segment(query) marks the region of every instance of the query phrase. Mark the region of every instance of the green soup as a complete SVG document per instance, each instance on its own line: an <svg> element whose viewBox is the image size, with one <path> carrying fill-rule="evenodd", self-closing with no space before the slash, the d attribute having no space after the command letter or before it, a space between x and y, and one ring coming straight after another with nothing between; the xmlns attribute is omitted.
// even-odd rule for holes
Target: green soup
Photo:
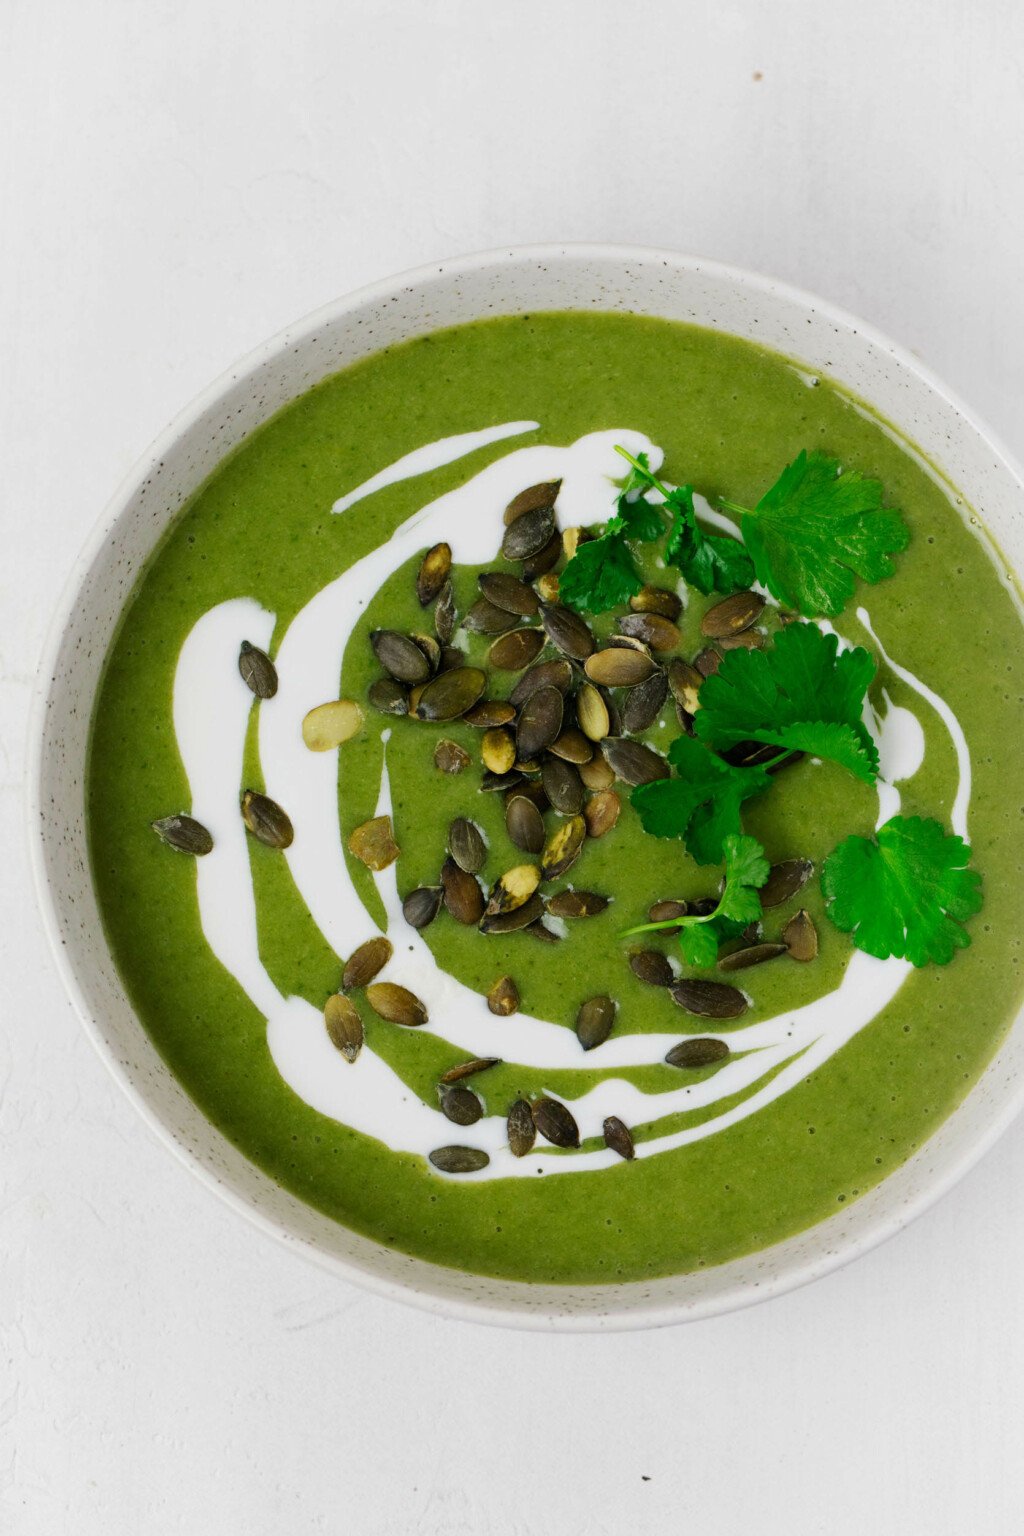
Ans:
<svg viewBox="0 0 1024 1536"><path fill-rule="evenodd" d="M494 320L440 332L379 354L323 383L278 414L225 461L179 516L135 589L108 657L93 719L87 813L95 884L112 951L143 1025L192 1098L238 1148L290 1191L342 1223L407 1253L473 1272L548 1283L637 1280L723 1262L800 1232L869 1190L921 1145L958 1104L996 1049L1021 1001L1018 895L1023 862L1024 764L1017 746L1024 681L1022 626L1007 575L956 496L863 404L759 347L696 328L634 317L567 313ZM755 1112L729 1119L744 1093L665 1113L658 1098L710 1080L716 1067L689 1076L641 1051L639 1064L602 1067L600 1048L568 1066L534 1066L517 1043L517 1014L498 1021L501 1063L466 1081L491 1117L543 1092L571 1104L610 1081L649 1096L650 1115L629 1117L638 1148L724 1114L722 1129L663 1151L541 1177L445 1178L417 1152L391 1150L386 1123L371 1137L312 1107L283 1079L269 1050L266 1017L212 952L200 922L196 862L161 845L149 822L191 805L171 704L180 652L197 622L216 605L251 596L274 615L272 655L294 618L328 582L385 542L414 512L516 449L637 428L663 449L666 476L750 507L801 449L820 447L881 482L913 534L894 577L859 592L836 626L845 639L880 652L856 615L862 603L887 654L947 703L971 751L970 839L985 901L953 963L909 972L890 1001L844 1045ZM567 924L560 943L539 943L528 933L485 935L442 912L421 936L452 981L478 994L512 975L526 1013L569 1038L581 1002L604 993L618 1005L613 1038L716 1033L728 1040L729 1022L693 1019L631 972L619 933L661 899L715 895L720 871L696 866L680 844L650 838L620 784L621 817L560 883L613 898L600 914ZM481 732L461 720L439 727L377 713L364 701L382 670L368 642L371 630L428 631L431 616L416 599L417 554L364 594L341 669L339 695L365 702L365 727L338 750L338 811L343 840L376 812L381 782L382 728L391 730L387 751L399 894L437 882L452 818L470 816L488 839L484 884L530 858L508 843L501 795L479 793ZM744 809L744 824L773 859L821 860L849 833L871 834L879 796L835 765L804 759ZM277 991L319 1008L338 986L347 946L327 943L280 851L249 842L260 960ZM831 996L850 964L853 944L827 920L817 878L764 922L768 938L802 905L818 926L819 956L804 966L783 958L733 976L750 998L744 1028ZM419 1030L380 1019L356 993L367 1040L356 1063L336 1062L354 1083L370 1055L393 1072L408 1097L436 1110L438 1077L465 1057L440 1014ZM922 765L899 783L903 813L949 821L960 777L953 739L940 714L882 659L871 697L914 712L925 737ZM332 517L334 501L419 446L509 421L540 425L388 486ZM350 948L387 920L371 873L347 854L348 875L367 912ZM680 622L684 657L701 649L700 619L712 601L691 590ZM454 739L473 760L465 773L443 774L433 763L438 736ZM500 569L498 559L453 571L459 613L476 600L478 569ZM244 786L263 786L256 708L245 743ZM663 751L679 728L670 699L646 738ZM437 1145L473 1138L437 1115ZM507 696L518 674L492 673L488 697ZM469 634L459 641L484 664L491 637ZM651 554L644 573L656 584L675 586ZM397 920L387 931L399 955L409 935ZM503 532L501 505L490 510L495 552ZM650 942L672 955L671 934Z"/></svg>

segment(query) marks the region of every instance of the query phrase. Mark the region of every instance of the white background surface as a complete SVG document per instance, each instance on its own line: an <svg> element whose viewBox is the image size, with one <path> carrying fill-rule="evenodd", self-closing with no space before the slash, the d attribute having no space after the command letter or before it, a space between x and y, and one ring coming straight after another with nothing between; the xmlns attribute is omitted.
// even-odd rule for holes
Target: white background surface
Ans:
<svg viewBox="0 0 1024 1536"><path fill-rule="evenodd" d="M217 1536L352 1532L354 1536L590 1536L598 1533L827 1536L999 1536L1024 1529L1024 1124L934 1212L885 1248L808 1290L733 1317L656 1334L552 1339L448 1324L343 1288L230 1216L153 1141L93 1056L49 968L28 888L19 780L32 674L54 596L109 492L168 417L239 354L299 314L351 287L411 264L505 242L601 238L669 245L769 271L854 308L920 353L1024 455L1024 159L1024 10L1013 0L631 0L437 0L295 0L251 5L242 0L0 0L0 816L0 999L0 1530L7 1536Z"/></svg>

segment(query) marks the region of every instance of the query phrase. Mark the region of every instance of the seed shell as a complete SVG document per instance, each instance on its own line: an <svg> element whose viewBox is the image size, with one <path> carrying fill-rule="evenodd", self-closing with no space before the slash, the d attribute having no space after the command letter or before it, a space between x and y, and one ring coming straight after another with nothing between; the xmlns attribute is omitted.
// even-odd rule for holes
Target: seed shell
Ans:
<svg viewBox="0 0 1024 1536"><path fill-rule="evenodd" d="M477 1095L467 1088L443 1083L438 1091L441 1111L447 1119L461 1126L468 1126L479 1121L483 1113L483 1106Z"/></svg>
<svg viewBox="0 0 1024 1536"><path fill-rule="evenodd" d="M456 719L478 702L486 687L486 675L482 670L472 667L460 667L440 674L426 685L414 707L414 713L418 719L437 722Z"/></svg>
<svg viewBox="0 0 1024 1536"><path fill-rule="evenodd" d="M555 531L555 517L552 505L541 505L521 514L508 524L501 544L501 554L507 561L526 561L535 556L549 543ZM562 546L559 539L559 554Z"/></svg>
<svg viewBox="0 0 1024 1536"><path fill-rule="evenodd" d="M185 814L177 814L151 821L151 826L164 843L176 851L197 856L202 856L210 852L214 845L214 841L208 829L196 819Z"/></svg>
<svg viewBox="0 0 1024 1536"><path fill-rule="evenodd" d="M807 962L814 959L818 952L818 936L816 927L810 915L805 909L800 909L788 922L782 930L782 938L790 955L795 961Z"/></svg>
<svg viewBox="0 0 1024 1536"><path fill-rule="evenodd" d="M382 936L375 936L362 944L355 950L346 963L343 970L341 988L346 993L356 988L364 987L371 982L389 961L393 953L393 946L387 938Z"/></svg>
<svg viewBox="0 0 1024 1536"><path fill-rule="evenodd" d="M270 699L276 694L278 687L278 675L274 664L266 653L246 640L243 640L239 651L238 666L241 677L253 694L261 700Z"/></svg>
<svg viewBox="0 0 1024 1536"><path fill-rule="evenodd" d="M379 871L389 866L399 855L401 850L393 836L390 816L374 817L355 828L348 838L348 847L352 854L373 871Z"/></svg>
<svg viewBox="0 0 1024 1536"><path fill-rule="evenodd" d="M538 613L540 605L536 592L528 584L509 574L500 572L487 572L478 576L478 584L483 595L495 606L520 617L532 617Z"/></svg>
<svg viewBox="0 0 1024 1536"><path fill-rule="evenodd" d="M629 953L629 966L638 979L649 985L659 987L670 987L675 980L674 972L666 956L660 951L652 949L640 949Z"/></svg>
<svg viewBox="0 0 1024 1536"><path fill-rule="evenodd" d="M563 694L555 687L550 685L540 688L529 696L521 706L517 724L517 744L520 759L527 760L536 756L552 744L561 732L564 708Z"/></svg>
<svg viewBox="0 0 1024 1536"><path fill-rule="evenodd" d="M761 942L748 945L732 951L718 960L718 970L729 972L745 969L764 963L788 952L787 943Z"/></svg>
<svg viewBox="0 0 1024 1536"><path fill-rule="evenodd" d="M513 844L522 851L535 854L540 853L544 846L545 832L543 816L533 801L526 796L513 792L505 806L505 822L508 835Z"/></svg>
<svg viewBox="0 0 1024 1536"><path fill-rule="evenodd" d="M428 1021L428 1013L426 1007L418 997L406 988L395 983L373 982L367 986L365 995L371 1007L378 1016L390 1022L409 1027L420 1026Z"/></svg>
<svg viewBox="0 0 1024 1536"><path fill-rule="evenodd" d="M688 1069L700 1068L723 1060L730 1055L730 1049L726 1042L710 1037L694 1037L680 1042L669 1050L665 1057L666 1063L672 1066Z"/></svg>
<svg viewBox="0 0 1024 1536"><path fill-rule="evenodd" d="M718 639L732 637L746 630L755 622L765 607L765 598L755 591L741 591L732 594L710 607L704 614L701 621L701 633L708 637Z"/></svg>
<svg viewBox="0 0 1024 1536"><path fill-rule="evenodd" d="M461 869L450 855L442 866L440 877L442 897L446 909L455 920L466 926L477 925L484 911L484 898L476 876Z"/></svg>
<svg viewBox="0 0 1024 1536"><path fill-rule="evenodd" d="M668 693L668 681L664 672L657 670L645 681L631 688L627 694L622 706L622 728L628 733L638 734L649 729L658 718Z"/></svg>
<svg viewBox="0 0 1024 1536"><path fill-rule="evenodd" d="M364 1028L362 1020L352 1000L341 993L335 993L328 998L324 1008L324 1020L327 1033L332 1043L350 1063L355 1061L364 1042Z"/></svg>
<svg viewBox="0 0 1024 1536"><path fill-rule="evenodd" d="M601 744L602 750L609 765L617 778L632 786L667 778L671 772L665 759L644 744L622 737L608 737Z"/></svg>
<svg viewBox="0 0 1024 1536"><path fill-rule="evenodd" d="M739 989L722 983L692 978L685 978L674 983L670 990L674 1002L686 1011L698 1016L723 1019L740 1017L748 1008L747 999Z"/></svg>
<svg viewBox="0 0 1024 1536"><path fill-rule="evenodd" d="M440 738L436 744L433 755L434 764L441 772L451 775L459 774L468 767L471 761L469 753L459 744L448 738Z"/></svg>
<svg viewBox="0 0 1024 1536"><path fill-rule="evenodd" d="M593 635L584 620L572 610L561 604L544 605L541 610L541 622L549 639L555 647L573 660L584 661L591 656L595 647Z"/></svg>
<svg viewBox="0 0 1024 1536"><path fill-rule="evenodd" d="M336 748L356 735L363 724L364 714L362 707L353 700L336 700L316 706L304 716L301 728L304 743L309 750L321 752Z"/></svg>
<svg viewBox="0 0 1024 1536"><path fill-rule="evenodd" d="M582 815L571 817L560 825L548 840L543 850L541 860L541 874L544 881L556 879L567 873L578 857L586 836L586 823Z"/></svg>
<svg viewBox="0 0 1024 1536"><path fill-rule="evenodd" d="M536 1136L536 1128L532 1111L528 1101L519 1098L513 1104L507 1116L507 1132L509 1147L514 1156L521 1157L529 1153L535 1144Z"/></svg>
<svg viewBox="0 0 1024 1536"><path fill-rule="evenodd" d="M441 904L442 892L440 886L415 888L403 901L403 915L407 923L416 930L427 928L437 915Z"/></svg>
<svg viewBox="0 0 1024 1536"><path fill-rule="evenodd" d="M801 859L790 859L771 866L767 880L761 889L760 894L762 907L766 910L783 904L799 892L808 881L814 870L813 862Z"/></svg>
<svg viewBox="0 0 1024 1536"><path fill-rule="evenodd" d="M490 1013L500 1017L507 1017L517 1012L520 1005L520 992L513 978L507 975L498 979L492 986L487 995L487 1003Z"/></svg>
<svg viewBox="0 0 1024 1536"><path fill-rule="evenodd" d="M538 483L522 491L508 503L504 513L504 524L508 526L527 513L535 511L540 508L553 508L561 485L561 479L552 481Z"/></svg>
<svg viewBox="0 0 1024 1536"><path fill-rule="evenodd" d="M449 827L448 840L448 850L460 868L470 874L478 873L486 860L486 846L482 833L475 823L465 818L460 817L453 820Z"/></svg>
<svg viewBox="0 0 1024 1536"><path fill-rule="evenodd" d="M426 607L436 600L451 572L452 560L452 552L448 543L442 542L433 546L424 556L418 571L416 582L417 596L421 606Z"/></svg>
<svg viewBox="0 0 1024 1536"><path fill-rule="evenodd" d="M274 849L285 849L291 845L294 835L292 824L285 811L278 804L268 797L252 790L245 790L241 802L242 816L248 831L261 843Z"/></svg>
<svg viewBox="0 0 1024 1536"><path fill-rule="evenodd" d="M410 685L426 682L430 675L430 665L421 648L410 637L391 630L375 630L370 637L370 643L379 662L395 680Z"/></svg>
<svg viewBox="0 0 1024 1536"><path fill-rule="evenodd" d="M429 1162L442 1173L457 1174L476 1172L488 1166L490 1160L488 1155L484 1150L458 1145L446 1145L436 1149L429 1154Z"/></svg>
<svg viewBox="0 0 1024 1536"><path fill-rule="evenodd" d="M469 1076L477 1074L501 1063L499 1058L477 1058L462 1063L449 1069L443 1073L440 1080L441 1084L449 1084L458 1082Z"/></svg>
<svg viewBox="0 0 1024 1536"><path fill-rule="evenodd" d="M635 1159L635 1148L633 1138L629 1129L621 1119L615 1116L608 1116L603 1123L603 1135L606 1146L624 1160L629 1161Z"/></svg>
<svg viewBox="0 0 1024 1536"><path fill-rule="evenodd" d="M575 1119L568 1107L560 1101L543 1096L532 1103L532 1116L537 1132L553 1145L566 1148L578 1147L580 1143L579 1130Z"/></svg>

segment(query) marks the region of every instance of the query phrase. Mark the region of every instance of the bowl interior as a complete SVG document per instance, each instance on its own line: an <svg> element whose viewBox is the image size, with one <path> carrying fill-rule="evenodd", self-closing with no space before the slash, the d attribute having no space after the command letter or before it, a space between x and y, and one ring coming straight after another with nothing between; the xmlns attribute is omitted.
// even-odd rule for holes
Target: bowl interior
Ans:
<svg viewBox="0 0 1024 1536"><path fill-rule="evenodd" d="M798 359L812 372L826 373L869 401L953 483L964 487L998 544L1019 571L1024 565L1024 489L1014 469L983 428L909 357L856 321L781 284L664 252L570 247L493 253L415 272L341 301L269 342L209 390L158 440L117 496L79 564L57 619L48 664L40 680L32 775L35 863L41 901L61 971L96 1045L140 1111L176 1152L229 1202L267 1230L342 1274L402 1300L485 1321L556 1328L648 1326L727 1310L814 1278L897 1230L954 1181L998 1135L1019 1107L1024 1034L1020 1019L969 1096L919 1153L875 1189L827 1221L769 1250L694 1274L620 1286L550 1287L495 1280L450 1270L385 1249L322 1216L279 1187L229 1144L187 1097L152 1046L126 997L106 944L89 874L84 822L84 777L92 700L123 603L145 562L179 509L227 452L283 405L326 376L389 344L447 325L504 313L567 308L627 311L696 323L757 341Z"/></svg>

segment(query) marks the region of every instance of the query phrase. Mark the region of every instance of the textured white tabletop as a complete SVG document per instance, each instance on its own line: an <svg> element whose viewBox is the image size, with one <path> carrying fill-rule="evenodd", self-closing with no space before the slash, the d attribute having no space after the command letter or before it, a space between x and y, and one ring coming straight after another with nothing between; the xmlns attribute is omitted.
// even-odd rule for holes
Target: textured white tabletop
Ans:
<svg viewBox="0 0 1024 1536"><path fill-rule="evenodd" d="M646 1336L549 1338L449 1324L340 1286L227 1214L150 1136L94 1057L49 966L28 890L20 780L31 683L49 611L80 544L121 474L175 411L235 357L294 317L356 285L418 262L496 244L583 238L669 245L761 269L812 288L863 314L920 353L1024 455L1024 158L1024 10L1013 0L507 0L262 0L5 0L0 9L0 604L0 839L5 854L0 910L0 1530L7 1536L287 1536L308 1531L373 1536L581 1536L689 1532L719 1536L999 1536L1024 1530L1024 1123L937 1209L888 1246L812 1288L743 1314Z"/></svg>

